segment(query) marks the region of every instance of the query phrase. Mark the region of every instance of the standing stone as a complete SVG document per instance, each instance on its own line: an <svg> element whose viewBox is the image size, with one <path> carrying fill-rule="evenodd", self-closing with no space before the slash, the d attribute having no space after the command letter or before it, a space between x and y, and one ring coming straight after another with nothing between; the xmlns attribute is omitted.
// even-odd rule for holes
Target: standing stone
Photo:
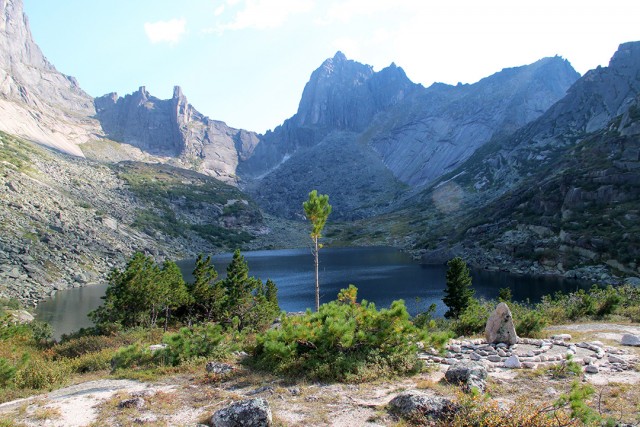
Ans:
<svg viewBox="0 0 640 427"><path fill-rule="evenodd" d="M211 419L211 425L215 427L268 427L272 426L272 415L271 410L267 401L261 398L239 401L232 404L215 412Z"/></svg>
<svg viewBox="0 0 640 427"><path fill-rule="evenodd" d="M518 338L515 329L511 312L507 305L503 302L499 303L494 311L489 318L486 325L485 332L486 341L489 343L504 343L510 345L516 344Z"/></svg>

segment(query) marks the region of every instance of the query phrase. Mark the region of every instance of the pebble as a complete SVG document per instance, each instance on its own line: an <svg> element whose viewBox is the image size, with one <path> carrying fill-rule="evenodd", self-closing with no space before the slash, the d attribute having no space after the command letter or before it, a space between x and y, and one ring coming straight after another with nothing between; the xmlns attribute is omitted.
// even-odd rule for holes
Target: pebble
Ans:
<svg viewBox="0 0 640 427"><path fill-rule="evenodd" d="M516 355L511 356L505 360L504 365L506 368L517 369L521 368L522 367L521 363L519 359Z"/></svg>
<svg viewBox="0 0 640 427"><path fill-rule="evenodd" d="M584 370L586 373L595 374L599 373L599 370L597 366L593 365L587 365Z"/></svg>
<svg viewBox="0 0 640 427"><path fill-rule="evenodd" d="M609 362L613 364L614 363L626 364L625 358L624 360L623 358L613 355L609 355L608 360Z"/></svg>

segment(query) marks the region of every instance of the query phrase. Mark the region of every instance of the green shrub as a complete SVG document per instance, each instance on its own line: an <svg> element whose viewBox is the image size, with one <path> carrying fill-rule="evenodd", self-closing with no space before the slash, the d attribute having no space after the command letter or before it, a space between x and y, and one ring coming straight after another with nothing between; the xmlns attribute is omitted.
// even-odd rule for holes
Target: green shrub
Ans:
<svg viewBox="0 0 640 427"><path fill-rule="evenodd" d="M15 384L17 388L28 389L51 389L62 384L67 380L71 370L67 361L48 361L38 358L32 358L27 364L16 372L15 377Z"/></svg>
<svg viewBox="0 0 640 427"><path fill-rule="evenodd" d="M126 369L149 368L157 365L157 360L154 356L154 353L150 351L147 347L139 344L132 344L132 345L122 348L115 354L111 360L110 364L113 371L120 369Z"/></svg>
<svg viewBox="0 0 640 427"><path fill-rule="evenodd" d="M483 332L486 326L486 323L490 315L494 308L494 304L492 302L482 301L472 299L468 307L464 310L462 312L457 320L452 323L452 330L459 336L469 336Z"/></svg>
<svg viewBox="0 0 640 427"><path fill-rule="evenodd" d="M5 388L12 381L14 377L16 372L16 368L10 363L10 361L4 358L0 358L0 388Z"/></svg>
<svg viewBox="0 0 640 427"><path fill-rule="evenodd" d="M108 348L114 349L125 344L130 344L122 337L98 335L90 335L77 338L74 338L56 345L52 349L55 356L70 358L75 358L86 354L98 352Z"/></svg>
<svg viewBox="0 0 640 427"><path fill-rule="evenodd" d="M612 286L608 286L607 288L603 290L601 289L594 291L598 293L598 301L595 315L600 318L613 314L619 307L622 302L622 296Z"/></svg>
<svg viewBox="0 0 640 427"><path fill-rule="evenodd" d="M628 318L633 321L639 321L640 291L640 287L635 287L628 285L603 288L594 285L589 291L581 290L568 294L557 293L552 296L543 297L542 302L535 307L544 314L553 323L561 323L583 318L599 319L612 315L620 315Z"/></svg>
<svg viewBox="0 0 640 427"><path fill-rule="evenodd" d="M72 359L69 362L70 369L76 373L83 373L101 371L110 369L111 365L111 361L117 351L113 349L106 348L97 352L87 353Z"/></svg>
<svg viewBox="0 0 640 427"><path fill-rule="evenodd" d="M362 381L378 377L416 372L422 366L417 357L417 342L425 338L424 334L411 323L403 301L394 301L389 309L377 310L374 304L363 300L360 304L351 302L352 298L344 298L344 302L335 301L321 306L319 312L308 312L301 316L282 316L281 327L267 331L257 337L257 344L254 353L254 362L258 367L278 373L320 380L334 380L351 382ZM349 290L340 295L350 295Z"/></svg>
<svg viewBox="0 0 640 427"><path fill-rule="evenodd" d="M539 335L546 325L547 326L548 322L547 318L541 313L533 309L525 311L521 316L517 318L513 317L516 321L516 334L523 337L534 337Z"/></svg>
<svg viewBox="0 0 640 427"><path fill-rule="evenodd" d="M222 359L230 353L229 345L222 345L226 339L223 329L220 325L206 324L187 328L183 328L177 333L166 335L163 341L167 345L166 349L159 351L156 358L162 358L164 363L169 365L176 366L181 364L189 360L201 357L212 357L218 359Z"/></svg>

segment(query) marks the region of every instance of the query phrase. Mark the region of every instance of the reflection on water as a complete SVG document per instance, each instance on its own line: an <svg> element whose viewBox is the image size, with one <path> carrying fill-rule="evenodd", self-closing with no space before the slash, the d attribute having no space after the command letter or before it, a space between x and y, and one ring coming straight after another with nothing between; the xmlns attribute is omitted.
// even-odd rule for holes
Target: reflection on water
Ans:
<svg viewBox="0 0 640 427"><path fill-rule="evenodd" d="M407 255L393 248L378 247L374 248L327 248L322 250L320 256L320 273L321 303L335 299L339 290L353 284L359 288L359 298L375 302L378 307L388 307L393 300L404 299L410 313L415 314L425 310L432 302L437 304L436 315L442 316L447 309L441 301L445 284L446 266L425 266L416 263ZM245 257L249 264L250 274L264 280L271 279L278 285L278 295L281 308L286 311L301 311L315 306L313 262L311 251L304 249L286 250L245 252ZM90 325L86 314L100 305L106 285L72 289L59 292L52 298L39 304L36 309L37 317L52 324L56 337ZM587 283L566 279L522 276L496 272L473 271L473 284L477 297L496 298L499 288L510 287L515 300L537 302L542 296L560 291L566 292L589 287ZM222 278L225 274L226 268L231 260L232 254L212 256L213 263ZM187 281L191 280L194 260L185 260L178 263Z"/></svg>

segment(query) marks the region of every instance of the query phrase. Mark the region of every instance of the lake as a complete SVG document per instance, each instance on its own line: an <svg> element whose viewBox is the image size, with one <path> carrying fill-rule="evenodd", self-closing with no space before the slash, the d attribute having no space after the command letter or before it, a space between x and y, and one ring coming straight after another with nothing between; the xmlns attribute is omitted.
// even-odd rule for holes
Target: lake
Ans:
<svg viewBox="0 0 640 427"><path fill-rule="evenodd" d="M388 307L394 299L404 299L410 313L415 314L424 311L433 303L437 304L436 315L442 316L447 309L441 301L445 285L446 266L428 266L419 264L406 254L394 248L382 247L366 247L362 248L325 248L320 251L320 279L321 303L335 299L339 290L353 284L358 287L358 298L375 302L378 307ZM290 249L289 250L255 251L243 253L248 263L251 275L264 280L271 279L277 284L280 307L286 311L303 311L315 305L313 259L309 249ZM40 303L36 308L37 319L51 323L56 338L92 324L86 315L100 305L107 285L99 285L59 291L51 298ZM589 288L591 284L574 280L550 277L535 277L483 271L472 271L473 283L476 297L495 298L500 288L511 287L514 300L538 302L542 296L560 291L567 292L582 288ZM219 274L223 276L233 254L221 254L211 258ZM185 260L178 263L187 281L191 279L194 260Z"/></svg>

